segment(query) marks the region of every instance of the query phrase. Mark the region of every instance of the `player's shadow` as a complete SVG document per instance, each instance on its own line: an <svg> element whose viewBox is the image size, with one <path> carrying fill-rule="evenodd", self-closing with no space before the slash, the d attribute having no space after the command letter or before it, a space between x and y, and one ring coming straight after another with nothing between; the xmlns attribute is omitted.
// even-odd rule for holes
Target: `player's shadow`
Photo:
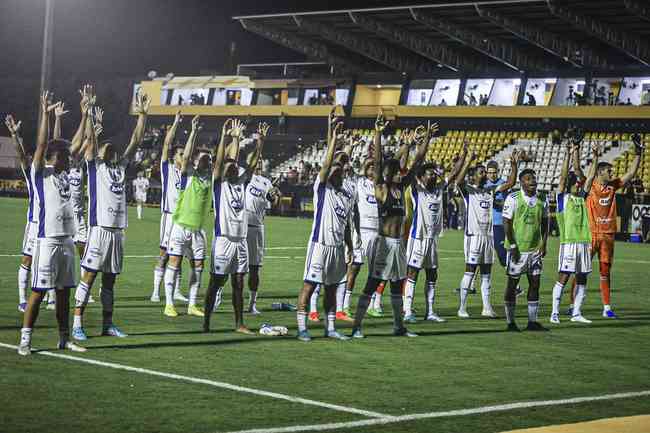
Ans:
<svg viewBox="0 0 650 433"><path fill-rule="evenodd" d="M224 340L196 341L192 342L188 341L170 342L157 342L137 344L121 344L111 345L89 346L87 347L92 351L103 349L150 349L157 348L180 347L215 346L226 346L251 343L258 343L261 341L269 342L274 341L278 342L281 341L292 340L296 337L289 335L284 337L252 336L248 337ZM197 332L197 334L202 334L201 332ZM233 332L231 331L222 331L225 332Z"/></svg>

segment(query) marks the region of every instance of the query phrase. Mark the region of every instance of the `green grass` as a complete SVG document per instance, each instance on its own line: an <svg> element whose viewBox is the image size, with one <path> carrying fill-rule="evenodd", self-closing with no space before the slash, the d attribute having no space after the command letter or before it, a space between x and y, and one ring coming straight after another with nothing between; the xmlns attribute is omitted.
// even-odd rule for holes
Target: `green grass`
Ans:
<svg viewBox="0 0 650 433"><path fill-rule="evenodd" d="M309 345L292 339L233 334L233 321L228 290L223 309L214 315L212 334L200 334L201 319L183 315L173 320L162 316L162 305L149 303L155 258L128 258L116 286L115 320L131 337L124 339L99 336L101 321L100 306L92 304L86 314L89 352L76 356L217 381L393 415L460 409L519 401L566 398L650 389L648 366L650 355L650 302L647 295L650 256L647 245L617 243L612 299L621 318L615 321L601 319L597 275L590 277L585 315L595 320L591 327L564 322L549 333L506 334L504 320L480 320L480 294L470 298L470 320L456 319L457 297L451 289L457 286L463 271L462 232L446 232L440 242L441 260L437 310L450 320L443 324L420 323L409 327L421 335L420 339L391 338L391 318L366 320L364 329L368 338L361 341L339 342L316 337ZM359 420L362 416L255 395L42 356L20 357L12 350L0 348L0 432L210 432ZM434 419L337 431L374 432L488 432L617 416L650 413L650 397L637 398L449 418ZM310 219L267 218L268 247L301 247L268 250L258 304L264 313L258 318L246 316L248 326L257 327L263 322L285 325L295 334L294 313L270 311L271 302L295 300L300 286ZM16 276L19 257L0 257L0 343L17 344L21 319L17 311ZM157 255L159 210L146 208L144 221L138 221L132 212L126 238L126 255ZM22 238L26 201L13 199L0 199L2 255L18 253ZM558 243L551 239L543 277L541 317L545 324L550 313L550 292L556 276ZM42 310L34 337L34 348L53 349L57 336L53 312ZM500 314L505 280L502 269L494 267L492 302ZM418 286L416 307L423 312L422 275ZM518 311L520 325L526 325L523 301ZM312 326L312 336L321 337L322 326ZM365 281L365 268L357 283L356 294Z"/></svg>

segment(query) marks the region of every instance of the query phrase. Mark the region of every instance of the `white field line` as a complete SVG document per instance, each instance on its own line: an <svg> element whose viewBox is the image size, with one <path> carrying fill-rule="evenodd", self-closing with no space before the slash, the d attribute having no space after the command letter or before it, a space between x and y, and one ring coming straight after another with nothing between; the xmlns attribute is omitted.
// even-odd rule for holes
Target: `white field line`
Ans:
<svg viewBox="0 0 650 433"><path fill-rule="evenodd" d="M108 362L101 361L88 358L84 358L46 351L37 351L35 354L103 367L132 372L192 383L207 385L219 388L292 402L302 404L320 407L337 411L350 413L372 418L387 419L392 419L390 415L344 406L327 403L278 393L240 386L222 382L163 372ZM0 347L8 349L17 350L18 346L2 343L0 343Z"/></svg>
<svg viewBox="0 0 650 433"><path fill-rule="evenodd" d="M325 431L391 424L425 419L449 417L457 417L539 407L571 405L588 402L650 396L650 390L632 392L552 400L519 402L490 406L485 406L463 409L413 414L347 422L289 426L285 427L242 430L228 433L289 433L313 431Z"/></svg>

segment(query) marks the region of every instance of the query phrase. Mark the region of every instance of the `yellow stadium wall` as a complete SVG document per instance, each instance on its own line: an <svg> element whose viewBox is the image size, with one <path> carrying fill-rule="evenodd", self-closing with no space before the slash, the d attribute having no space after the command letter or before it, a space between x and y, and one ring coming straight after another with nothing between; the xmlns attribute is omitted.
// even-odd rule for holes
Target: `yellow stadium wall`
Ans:
<svg viewBox="0 0 650 433"><path fill-rule="evenodd" d="M355 96L353 105L366 106L398 105L401 92L401 88L378 88L374 86L356 85Z"/></svg>

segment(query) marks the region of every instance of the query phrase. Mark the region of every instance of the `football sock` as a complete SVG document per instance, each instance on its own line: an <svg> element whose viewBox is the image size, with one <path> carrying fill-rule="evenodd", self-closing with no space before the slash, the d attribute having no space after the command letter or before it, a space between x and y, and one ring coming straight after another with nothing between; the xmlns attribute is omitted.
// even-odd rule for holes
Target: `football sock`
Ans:
<svg viewBox="0 0 650 433"><path fill-rule="evenodd" d="M433 307L435 298L435 294L436 282L434 281L427 281L426 284L425 294L427 309L427 313L429 313L433 312Z"/></svg>
<svg viewBox="0 0 650 433"><path fill-rule="evenodd" d="M320 284L318 284L314 290L310 298L310 308L309 312L311 313L318 312L318 308L317 307L318 303L318 299L320 292Z"/></svg>
<svg viewBox="0 0 650 433"><path fill-rule="evenodd" d="M190 284L189 297L189 306L194 306L196 303L196 299L201 286L201 282L203 267L196 267L191 270Z"/></svg>
<svg viewBox="0 0 650 433"><path fill-rule="evenodd" d="M345 288L346 282L342 282L337 285L336 294L336 312L339 312L343 310L344 301L345 295Z"/></svg>
<svg viewBox="0 0 650 433"><path fill-rule="evenodd" d="M31 328L21 328L21 332L20 345L30 345L31 343L32 331L34 330Z"/></svg>
<svg viewBox="0 0 650 433"><path fill-rule="evenodd" d="M368 309L370 302L370 295L366 294L367 293L362 293L358 298L356 312L354 318L354 327L359 328L364 317Z"/></svg>
<svg viewBox="0 0 650 433"><path fill-rule="evenodd" d="M609 306L611 304L610 299L610 264L606 263L600 263L600 289L602 301L603 305Z"/></svg>
<svg viewBox="0 0 650 433"><path fill-rule="evenodd" d="M48 304L55 303L56 298L56 294L54 289L51 289L47 291L48 301L46 302L50 303Z"/></svg>
<svg viewBox="0 0 650 433"><path fill-rule="evenodd" d="M468 293L473 276L473 272L465 272L460 284L460 305L459 310L465 311L466 309Z"/></svg>
<svg viewBox="0 0 650 433"><path fill-rule="evenodd" d="M481 274L481 293L483 305L483 309L492 309L490 301L491 279L491 274Z"/></svg>
<svg viewBox="0 0 650 433"><path fill-rule="evenodd" d="M528 321L531 322L537 322L538 318L538 315L539 301L528 301Z"/></svg>
<svg viewBox="0 0 650 433"><path fill-rule="evenodd" d="M177 279L178 269L167 265L164 275L165 298L166 305L173 305L174 303L173 297L174 295L175 282Z"/></svg>
<svg viewBox="0 0 650 433"><path fill-rule="evenodd" d="M137 206L137 217L138 219L142 219L142 206L143 205L139 204Z"/></svg>
<svg viewBox="0 0 650 433"><path fill-rule="evenodd" d="M250 296L249 305L249 310L254 309L252 308L256 307L257 294L257 290L250 290L249 292Z"/></svg>
<svg viewBox="0 0 650 433"><path fill-rule="evenodd" d="M153 291L152 296L159 296L159 292L161 283L162 282L164 277L165 269L160 267L161 266L156 266L154 270L154 280Z"/></svg>
<svg viewBox="0 0 650 433"><path fill-rule="evenodd" d="M327 323L326 326L327 332L334 332L335 330L335 323L336 313L334 312L328 312L326 316Z"/></svg>
<svg viewBox="0 0 650 433"><path fill-rule="evenodd" d="M81 307L85 306L88 300L90 292L90 288L86 282L80 281L75 291L75 307Z"/></svg>
<svg viewBox="0 0 650 433"><path fill-rule="evenodd" d="M383 309L382 306L382 293L376 292L374 295L374 299L373 308L377 310L379 310Z"/></svg>
<svg viewBox="0 0 650 433"><path fill-rule="evenodd" d="M174 292L172 293L180 293L182 277L182 272L181 268L178 268L177 271L174 282L174 284L173 288Z"/></svg>
<svg viewBox="0 0 650 433"><path fill-rule="evenodd" d="M391 293L391 303L393 314L394 328L399 330L403 328L403 319L402 317L403 301L401 293Z"/></svg>
<svg viewBox="0 0 650 433"><path fill-rule="evenodd" d="M113 310L114 296L113 287L102 287L100 293L100 299L102 304L102 308L104 312L112 312Z"/></svg>
<svg viewBox="0 0 650 433"><path fill-rule="evenodd" d="M217 311L215 310L219 307L223 300L223 287L218 287L217 290L215 299L215 303L213 309L213 311Z"/></svg>
<svg viewBox="0 0 650 433"><path fill-rule="evenodd" d="M297 314L297 321L298 329L301 333L302 332L307 330L306 320L306 316L307 316L306 312L298 311Z"/></svg>
<svg viewBox="0 0 650 433"><path fill-rule="evenodd" d="M415 286L416 282L411 278L407 278L404 287L404 299L403 301L404 315L407 316L411 315L412 313L413 295L414 297Z"/></svg>
<svg viewBox="0 0 650 433"><path fill-rule="evenodd" d="M344 298L343 307L345 309L349 309L350 307L350 305L352 290L348 288L347 287L344 294Z"/></svg>
<svg viewBox="0 0 650 433"><path fill-rule="evenodd" d="M73 318L73 328L82 328L82 316L78 315L74 315Z"/></svg>
<svg viewBox="0 0 650 433"><path fill-rule="evenodd" d="M553 288L553 295L552 314L559 314L559 310L561 301L562 294L564 286L561 282L556 282Z"/></svg>
<svg viewBox="0 0 650 433"><path fill-rule="evenodd" d="M30 268L27 267L21 264L19 268L18 275L18 283L19 303L26 303L26 291L29 284L29 280Z"/></svg>
<svg viewBox="0 0 650 433"><path fill-rule="evenodd" d="M510 324L514 322L515 316L515 310L516 304L514 303L507 302L504 304L507 323Z"/></svg>
<svg viewBox="0 0 650 433"><path fill-rule="evenodd" d="M572 311L573 316L581 316L581 308L585 298L586 294L586 285L582 284L577 284L576 289L576 293L574 307Z"/></svg>

